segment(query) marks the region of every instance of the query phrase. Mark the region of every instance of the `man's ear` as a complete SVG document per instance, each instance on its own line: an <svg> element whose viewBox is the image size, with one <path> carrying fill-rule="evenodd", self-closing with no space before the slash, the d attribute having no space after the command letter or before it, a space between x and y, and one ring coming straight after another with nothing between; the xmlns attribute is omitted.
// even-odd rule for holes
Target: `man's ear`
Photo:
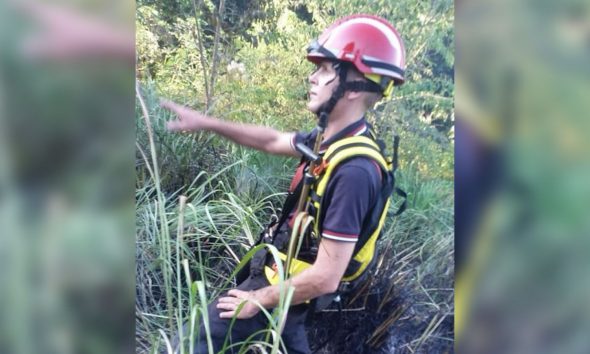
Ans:
<svg viewBox="0 0 590 354"><path fill-rule="evenodd" d="M352 91L347 91L346 94L346 98L349 100L354 100L361 99L363 95L363 93L362 92Z"/></svg>

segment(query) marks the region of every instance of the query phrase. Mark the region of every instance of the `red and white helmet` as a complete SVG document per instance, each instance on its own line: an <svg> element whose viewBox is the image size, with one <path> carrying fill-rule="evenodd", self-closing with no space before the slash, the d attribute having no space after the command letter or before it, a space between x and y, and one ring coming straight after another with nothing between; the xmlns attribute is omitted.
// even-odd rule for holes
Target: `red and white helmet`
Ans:
<svg viewBox="0 0 590 354"><path fill-rule="evenodd" d="M370 80L376 83L382 88L382 92L385 97L389 96L394 85L400 85L404 83L405 51L402 39L394 27L385 19L372 15L358 14L345 17L338 20L325 30L316 41L312 42L308 49L307 59L315 63L325 59L337 60L351 63Z"/></svg>

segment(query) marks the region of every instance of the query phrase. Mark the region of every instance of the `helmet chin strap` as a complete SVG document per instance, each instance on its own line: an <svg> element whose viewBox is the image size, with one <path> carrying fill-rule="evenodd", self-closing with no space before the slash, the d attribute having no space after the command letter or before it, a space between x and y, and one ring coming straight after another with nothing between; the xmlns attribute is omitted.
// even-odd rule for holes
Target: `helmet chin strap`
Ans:
<svg viewBox="0 0 590 354"><path fill-rule="evenodd" d="M333 67L336 72L336 76L324 85L327 85L334 81L338 76L339 80L339 84L332 93L331 97L319 107L317 114L319 120L318 127L324 130L327 126L328 117L333 110L339 99L343 97L345 92L346 88L345 86L348 68L343 62L333 61Z"/></svg>
<svg viewBox="0 0 590 354"><path fill-rule="evenodd" d="M323 129L325 129L327 125L327 121L328 117L333 110L338 101L342 98L347 90L359 92L363 91L370 92L383 93L381 87L377 84L371 81L356 81L346 82L347 74L351 64L337 61L333 61L333 67L336 72L336 76L324 85L327 85L334 81L338 76L339 80L339 84L332 93L331 97L319 107L317 114L319 118L319 122L318 126Z"/></svg>

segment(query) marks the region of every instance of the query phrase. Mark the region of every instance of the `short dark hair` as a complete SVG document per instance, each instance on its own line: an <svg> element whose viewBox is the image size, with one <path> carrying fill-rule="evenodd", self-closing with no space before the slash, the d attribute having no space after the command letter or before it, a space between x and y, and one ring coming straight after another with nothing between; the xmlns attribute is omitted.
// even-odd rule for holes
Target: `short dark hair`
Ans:
<svg viewBox="0 0 590 354"><path fill-rule="evenodd" d="M373 92L364 92L363 102L367 109L373 108L375 104L383 98L383 96L381 93ZM349 78L353 81L358 81L362 80L367 82L369 80L357 69L353 66L349 66L349 70L347 76Z"/></svg>

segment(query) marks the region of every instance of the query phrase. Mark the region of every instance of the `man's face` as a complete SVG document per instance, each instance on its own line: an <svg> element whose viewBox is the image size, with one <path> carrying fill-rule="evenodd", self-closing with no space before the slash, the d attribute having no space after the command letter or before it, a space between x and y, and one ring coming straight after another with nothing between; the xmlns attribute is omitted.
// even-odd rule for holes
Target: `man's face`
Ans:
<svg viewBox="0 0 590 354"><path fill-rule="evenodd" d="M339 80L338 76L333 66L333 63L329 61L321 61L316 65L316 69L312 72L308 78L310 85L309 96L309 100L306 107L313 113L317 113L323 103L327 102L335 88L337 87Z"/></svg>

